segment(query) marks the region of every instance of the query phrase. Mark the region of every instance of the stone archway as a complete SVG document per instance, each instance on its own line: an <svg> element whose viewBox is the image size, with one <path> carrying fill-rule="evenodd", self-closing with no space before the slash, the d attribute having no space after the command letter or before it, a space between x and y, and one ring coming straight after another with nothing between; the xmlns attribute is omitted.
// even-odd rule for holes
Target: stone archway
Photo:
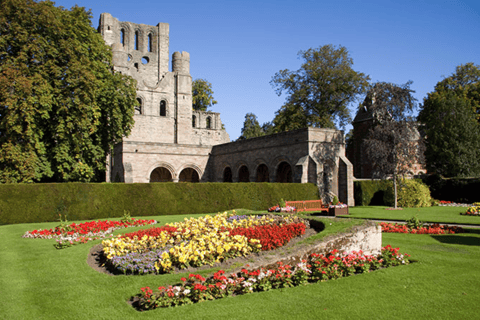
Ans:
<svg viewBox="0 0 480 320"><path fill-rule="evenodd" d="M257 167L256 176L256 182L269 182L269 172L268 167L264 164L262 164Z"/></svg>
<svg viewBox="0 0 480 320"><path fill-rule="evenodd" d="M250 182L249 173L248 167L244 165L240 167L238 173L238 182Z"/></svg>
<svg viewBox="0 0 480 320"><path fill-rule="evenodd" d="M279 183L292 183L293 181L293 177L291 165L284 161L279 164L277 168L276 177L276 182Z"/></svg>
<svg viewBox="0 0 480 320"><path fill-rule="evenodd" d="M163 167L157 167L151 172L150 177L150 182L168 182L172 181L172 177L171 173L167 168Z"/></svg>
<svg viewBox="0 0 480 320"><path fill-rule="evenodd" d="M192 168L184 168L180 173L179 178L179 182L191 182L195 183L199 182L199 176L196 170Z"/></svg>
<svg viewBox="0 0 480 320"><path fill-rule="evenodd" d="M233 182L232 171L230 167L226 167L224 170L223 175L223 182Z"/></svg>

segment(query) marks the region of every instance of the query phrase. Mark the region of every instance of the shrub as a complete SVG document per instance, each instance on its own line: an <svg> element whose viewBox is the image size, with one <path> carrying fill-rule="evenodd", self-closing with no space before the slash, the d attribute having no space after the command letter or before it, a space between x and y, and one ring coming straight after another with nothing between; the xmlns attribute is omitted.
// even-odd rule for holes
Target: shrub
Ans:
<svg viewBox="0 0 480 320"><path fill-rule="evenodd" d="M406 179L398 181L397 196L398 206L403 207L427 207L431 206L433 201L431 197L429 188L419 180L415 179ZM394 201L394 193L393 186L390 186L386 192L384 197L386 205L393 205Z"/></svg>

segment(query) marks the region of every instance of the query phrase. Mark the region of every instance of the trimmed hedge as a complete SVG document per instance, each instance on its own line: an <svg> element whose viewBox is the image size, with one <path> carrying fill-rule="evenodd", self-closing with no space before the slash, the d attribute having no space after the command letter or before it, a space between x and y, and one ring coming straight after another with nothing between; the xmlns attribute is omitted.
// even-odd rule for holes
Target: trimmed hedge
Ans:
<svg viewBox="0 0 480 320"><path fill-rule="evenodd" d="M231 209L240 208L255 210L264 210L278 203L281 198L288 200L319 200L318 188L314 184L284 183L159 183L139 184L103 183L99 184L89 183L53 183L51 184L8 184L0 185L0 225L20 223L49 222L58 221L60 213L69 220L90 220L119 217L123 216L124 210L129 211L132 216L170 215L180 214L209 213L220 212Z"/></svg>
<svg viewBox="0 0 480 320"><path fill-rule="evenodd" d="M382 180L365 180L361 181L354 181L354 198L356 206L382 205L385 205L385 195L387 192L387 190L392 188L392 181Z"/></svg>
<svg viewBox="0 0 480 320"><path fill-rule="evenodd" d="M431 196L435 199L440 200L451 201L459 203L469 203L480 202L480 178L444 178L438 175L431 175L422 179L424 183L428 186L431 192Z"/></svg>

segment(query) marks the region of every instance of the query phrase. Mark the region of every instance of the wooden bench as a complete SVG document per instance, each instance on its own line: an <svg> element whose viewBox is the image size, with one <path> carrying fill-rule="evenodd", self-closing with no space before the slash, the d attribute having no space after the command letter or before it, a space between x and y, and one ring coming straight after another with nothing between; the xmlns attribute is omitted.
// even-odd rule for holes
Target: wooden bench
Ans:
<svg viewBox="0 0 480 320"><path fill-rule="evenodd" d="M304 201L284 201L287 206L295 207L297 212L308 211L323 211L328 212L329 210L328 205L324 205L322 200L308 200Z"/></svg>

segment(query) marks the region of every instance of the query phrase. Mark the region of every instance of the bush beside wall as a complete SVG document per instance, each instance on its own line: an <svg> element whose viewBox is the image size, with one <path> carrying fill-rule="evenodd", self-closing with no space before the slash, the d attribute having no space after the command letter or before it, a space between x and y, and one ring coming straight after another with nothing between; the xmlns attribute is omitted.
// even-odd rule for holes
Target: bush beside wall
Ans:
<svg viewBox="0 0 480 320"><path fill-rule="evenodd" d="M147 216L221 212L229 209L240 208L255 210L265 210L270 206L277 204L280 199L291 200L319 200L318 188L314 184L282 183L161 183L139 184L104 183L100 184L86 183L65 183L59 184L8 184L0 185L0 225L5 224L44 222L58 221L60 213L67 216L68 220L92 220L119 217L123 216L124 210L129 211L132 216Z"/></svg>
<svg viewBox="0 0 480 320"><path fill-rule="evenodd" d="M480 202L480 178L444 178L438 175L431 175L423 178L424 183L428 186L431 192L431 196L435 199L439 200L452 201L459 203L469 203Z"/></svg>
<svg viewBox="0 0 480 320"><path fill-rule="evenodd" d="M384 180L364 180L360 181L354 181L354 192L355 204L358 206L381 205L385 205L385 194L389 188L392 188L392 182Z"/></svg>

